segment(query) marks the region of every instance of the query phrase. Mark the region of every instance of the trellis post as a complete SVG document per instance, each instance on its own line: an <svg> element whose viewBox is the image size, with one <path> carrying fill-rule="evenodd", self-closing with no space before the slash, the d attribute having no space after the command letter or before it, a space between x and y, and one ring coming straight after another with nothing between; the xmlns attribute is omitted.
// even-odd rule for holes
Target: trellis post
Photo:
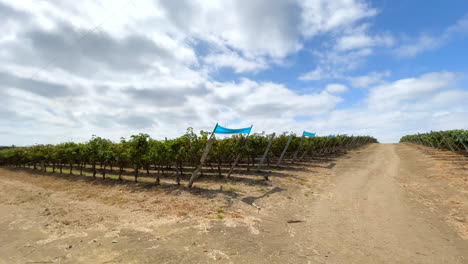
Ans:
<svg viewBox="0 0 468 264"><path fill-rule="evenodd" d="M360 141L360 146L363 146L367 141L365 140L367 140L363 135L363 137Z"/></svg>
<svg viewBox="0 0 468 264"><path fill-rule="evenodd" d="M296 158L299 151L300 150L305 137L304 132L306 131L304 131L300 140L299 144L298 149L294 152L292 160L292 164L294 164Z"/></svg>
<svg viewBox="0 0 468 264"><path fill-rule="evenodd" d="M456 152L455 150L451 145L447 139L442 132L438 132L442 137L451 150L452 152Z"/></svg>
<svg viewBox="0 0 468 264"><path fill-rule="evenodd" d="M215 132L217 127L218 127L218 123L217 123L206 145L203 153L201 157L199 166L194 170L188 184L188 187L191 188L194 182L198 176L202 168L213 143L214 137Z"/></svg>
<svg viewBox="0 0 468 264"><path fill-rule="evenodd" d="M304 160L303 159L306 155L308 151L306 149L301 156L299 160L300 161Z"/></svg>
<svg viewBox="0 0 468 264"><path fill-rule="evenodd" d="M463 139L458 133L454 133L457 138L461 143L467 152L468 152L468 147L463 141Z"/></svg>
<svg viewBox="0 0 468 264"><path fill-rule="evenodd" d="M418 137L413 141L417 141L416 142L417 143L415 144L419 144L424 146L427 146L427 144L425 144L425 140L422 140L421 136L420 138L420 133L418 133ZM415 142L414 142L411 143L415 143Z"/></svg>
<svg viewBox="0 0 468 264"><path fill-rule="evenodd" d="M431 133L429 133L429 136L432 137L437 144L437 148L440 149L441 149L441 143L436 137L431 134L432 132L434 131L430 131Z"/></svg>
<svg viewBox="0 0 468 264"><path fill-rule="evenodd" d="M333 145L332 138L333 137L327 137L329 140L325 143L324 150L325 153L323 154L327 154L331 153L331 149Z"/></svg>
<svg viewBox="0 0 468 264"><path fill-rule="evenodd" d="M353 138L346 146L347 150L348 149L352 147L353 147L354 142L355 142L357 137L354 137L352 134Z"/></svg>
<svg viewBox="0 0 468 264"><path fill-rule="evenodd" d="M419 144L425 146L426 146L420 137L420 135L418 132L418 136L414 141L416 142L412 142L410 143Z"/></svg>
<svg viewBox="0 0 468 264"><path fill-rule="evenodd" d="M271 136L266 149L265 150L265 151L260 161L260 162L257 167L257 171L259 171L263 165L265 161L271 147L273 140L275 136L275 134L274 132Z"/></svg>
<svg viewBox="0 0 468 264"><path fill-rule="evenodd" d="M290 144L292 140L293 134L291 134L283 151L281 154L279 159L276 165L276 167L279 167L280 164L283 159Z"/></svg>
<svg viewBox="0 0 468 264"><path fill-rule="evenodd" d="M354 148L355 147L359 147L359 144L361 144L362 138L358 138L358 137L357 135L355 142L354 142L352 147Z"/></svg>
<svg viewBox="0 0 468 264"><path fill-rule="evenodd" d="M227 178L229 178L231 175L235 167L236 167L239 160L242 154L243 153L239 153L236 158L233 165L230 169L226 177ZM247 144L247 141L251 131L251 129L250 130L245 139L245 143L244 148ZM252 129L253 125L251 125L251 127Z"/></svg>
<svg viewBox="0 0 468 264"><path fill-rule="evenodd" d="M325 149L328 143L329 142L325 139L323 143L324 144L321 144L320 148L319 155L325 154L324 151L325 153Z"/></svg>
<svg viewBox="0 0 468 264"><path fill-rule="evenodd" d="M339 139L340 141L339 137L336 137L336 138L335 142L336 141L332 148L332 153L335 153L336 152L340 142Z"/></svg>

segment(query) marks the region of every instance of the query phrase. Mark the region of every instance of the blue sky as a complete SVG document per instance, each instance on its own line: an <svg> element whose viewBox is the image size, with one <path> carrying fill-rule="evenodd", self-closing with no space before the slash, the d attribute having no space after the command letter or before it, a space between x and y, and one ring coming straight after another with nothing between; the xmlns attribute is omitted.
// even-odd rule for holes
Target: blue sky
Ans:
<svg viewBox="0 0 468 264"><path fill-rule="evenodd" d="M435 38L441 37L447 29L468 16L468 4L464 1L450 1L450 5L441 1L368 1L369 4L379 10L377 16L364 20L371 25L368 33L377 34L387 32L402 42L413 42L423 33ZM364 75L370 72L376 72L391 71L392 73L387 80L393 80L410 77L432 71L438 71L467 72L468 66L466 62L468 58L468 29L462 33L453 35L443 43L413 56L397 56L387 47L376 49L375 54L369 56L361 66L348 72L350 76ZM304 41L304 49L287 57L288 64L286 66L280 65L274 65L264 71L240 74L236 74L233 69L225 68L216 73L216 79L223 81L235 80L246 77L258 80L283 83L297 90L326 85L327 81L340 79L331 78L326 80L303 82L298 81L297 77L313 68L316 63L316 58L309 50L319 51L327 42L332 41L335 36L323 35L310 40ZM349 96L353 97L354 91Z"/></svg>
<svg viewBox="0 0 468 264"><path fill-rule="evenodd" d="M464 1L273 0L233 1L160 1L156 0L128 1L83 1L78 5L73 1L0 1L0 14L6 22L1 24L0 51L0 145L46 143L56 143L70 140L85 141L95 134L115 140L140 132L148 133L155 138L180 136L188 126L198 130L209 130L217 122L224 126L239 127L255 124L253 132L316 132L320 135L340 133L373 135L383 142L397 142L401 136L411 133L468 127L468 65L468 4Z"/></svg>

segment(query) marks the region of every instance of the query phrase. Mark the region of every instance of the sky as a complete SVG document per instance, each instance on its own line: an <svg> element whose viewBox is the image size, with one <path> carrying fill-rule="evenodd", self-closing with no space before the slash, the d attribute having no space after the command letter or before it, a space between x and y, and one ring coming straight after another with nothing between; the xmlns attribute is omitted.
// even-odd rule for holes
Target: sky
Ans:
<svg viewBox="0 0 468 264"><path fill-rule="evenodd" d="M433 130L468 129L468 3L464 0L439 1L435 0L251 0L247 1L161 0L109 0L95 1L49 0L0 1L0 145L54 144L67 141L85 141L96 135L114 140L144 132L156 139L178 137L190 126L196 131L211 131L216 123L226 127L237 128L253 125L253 132L315 132L319 135L337 134L372 135L382 142L398 142L401 136Z"/></svg>

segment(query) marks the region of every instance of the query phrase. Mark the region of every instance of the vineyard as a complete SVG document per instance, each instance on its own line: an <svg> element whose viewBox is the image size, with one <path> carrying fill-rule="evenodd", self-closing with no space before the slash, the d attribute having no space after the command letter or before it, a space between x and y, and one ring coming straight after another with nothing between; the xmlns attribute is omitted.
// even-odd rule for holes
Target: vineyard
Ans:
<svg viewBox="0 0 468 264"><path fill-rule="evenodd" d="M307 137L284 133L278 136L259 133L246 136L240 134L221 139L216 137L210 133L201 131L199 135L193 132L193 128L188 128L186 133L182 136L174 139L160 140L153 139L147 134L134 135L127 139L123 138L117 143L110 140L94 136L87 143L80 143L68 142L56 145L36 145L28 147L16 147L0 150L0 166L29 168L43 172L76 174L95 177L112 178L122 181L125 175L132 175L136 183L143 172L145 177L154 177L154 184L159 185L161 177L172 177L175 183L179 185L184 180L198 167L201 177L218 177L229 178L234 170L253 171L257 172L267 168L274 168L291 163L310 160L315 157L325 156L355 148L371 143L376 143L377 139L367 136L348 136L344 135L321 137ZM206 145L210 141L211 150L206 157L205 166L201 166L200 161Z"/></svg>
<svg viewBox="0 0 468 264"><path fill-rule="evenodd" d="M434 132L412 135L408 135L401 138L400 141L401 143L406 142L411 143L418 144L443 150L448 150L457 153L461 154L468 155L468 131L464 130L450 130L446 131L434 131Z"/></svg>

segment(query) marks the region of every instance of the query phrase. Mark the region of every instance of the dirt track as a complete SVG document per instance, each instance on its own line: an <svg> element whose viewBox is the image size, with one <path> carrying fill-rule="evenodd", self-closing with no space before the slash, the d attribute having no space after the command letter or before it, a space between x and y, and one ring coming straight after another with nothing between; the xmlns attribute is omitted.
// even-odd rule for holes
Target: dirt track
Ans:
<svg viewBox="0 0 468 264"><path fill-rule="evenodd" d="M455 167L448 161L436 161L413 146L397 144L374 144L359 151L355 151L333 161L337 166L327 168L328 162L309 165L303 170L286 171L289 177L273 177L264 195L227 197L222 194L208 198L200 198L184 190L163 194L153 190L138 192L126 187L90 185L86 182L68 182L64 179L0 169L0 263L228 263L468 263L468 196L467 171ZM181 215L160 205L163 198L183 200L178 206L198 210L198 214ZM213 218L204 214L204 210L224 213L224 219Z"/></svg>

